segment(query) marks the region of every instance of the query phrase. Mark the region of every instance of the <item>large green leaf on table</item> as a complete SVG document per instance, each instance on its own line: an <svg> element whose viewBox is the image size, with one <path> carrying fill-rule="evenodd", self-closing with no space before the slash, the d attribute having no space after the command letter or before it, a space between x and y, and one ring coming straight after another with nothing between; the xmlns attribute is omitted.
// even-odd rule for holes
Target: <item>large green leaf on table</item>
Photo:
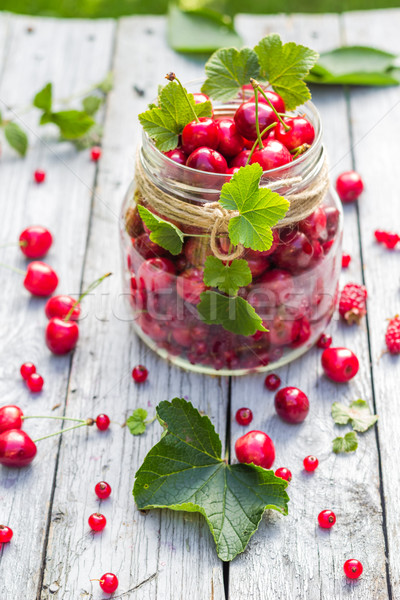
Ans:
<svg viewBox="0 0 400 600"><path fill-rule="evenodd" d="M255 48L257 54L259 59L261 70L261 77L269 82L272 87L284 99L287 110L291 110L302 104L311 98L310 92L303 80L316 62L318 58L318 53L311 49L293 42L283 44L278 34L270 34L259 42Z"/></svg>
<svg viewBox="0 0 400 600"><path fill-rule="evenodd" d="M275 476L273 472L254 465L237 464L231 465L221 459L221 442L209 418L200 414L191 403L176 397L171 402L163 401L156 408L158 416L167 426L166 434L150 451L136 474L133 494L139 509L166 508L177 511L198 512L205 517L215 541L218 555L223 561L229 561L244 550L249 540L257 529L265 509L274 509L286 515L288 499L286 491L287 482Z"/></svg>
<svg viewBox="0 0 400 600"><path fill-rule="evenodd" d="M224 184L222 188L219 202L227 210L238 211L239 215L231 217L228 227L229 238L234 245L241 244L247 248L260 251L268 250L272 246L273 237L271 227L284 217L289 207L289 202L277 193L265 188L258 187L263 172L262 167L257 163L245 167L241 167L238 172L234 174L230 181Z"/></svg>
<svg viewBox="0 0 400 600"><path fill-rule="evenodd" d="M164 220L145 208L144 206L138 205L138 209L140 216L150 231L150 240L167 250L174 255L178 255L182 250L184 236L180 229L172 223Z"/></svg>
<svg viewBox="0 0 400 600"><path fill-rule="evenodd" d="M243 259L235 259L229 264L225 264L219 259L214 256L207 256L204 268L204 283L210 287L216 287L225 293L233 295L236 294L239 288L249 285L252 280L252 275L247 261Z"/></svg>
<svg viewBox="0 0 400 600"><path fill-rule="evenodd" d="M394 85L399 83L399 78L398 69L395 68L396 55L372 47L360 46L346 46L327 52L321 54L317 64L312 69L306 79L310 82L324 84L373 85Z"/></svg>
<svg viewBox="0 0 400 600"><path fill-rule="evenodd" d="M257 55L251 48L245 48L238 50L235 48L222 48L214 53L205 65L205 70L207 78L202 87L202 91L214 99L222 101L227 101L235 97L243 85L249 84L251 78L257 78L260 71Z"/></svg>
<svg viewBox="0 0 400 600"><path fill-rule="evenodd" d="M258 331L264 332L268 331L263 325L261 317L257 314L252 305L240 296L228 296L212 291L208 290L200 294L200 302L197 306L198 313L204 322L210 325L220 325L226 330L236 334L247 336L253 335Z"/></svg>
<svg viewBox="0 0 400 600"><path fill-rule="evenodd" d="M170 45L174 50L182 52L199 53L209 53L214 51L219 48L226 46L241 46L241 39L235 30L231 18L216 11L205 9L201 9L186 11L181 10L174 4L170 4L168 19L168 41Z"/></svg>
<svg viewBox="0 0 400 600"><path fill-rule="evenodd" d="M362 433L366 431L377 422L378 416L371 413L367 402L361 399L351 402L349 406L339 402L333 403L331 411L333 419L336 424L344 425L350 422L354 430Z"/></svg>
<svg viewBox="0 0 400 600"><path fill-rule="evenodd" d="M185 125L194 119L192 108L198 116L211 116L212 112L211 102L207 102L196 104L192 94L187 94L185 90L181 88L177 82L171 81L161 89L159 96L159 104L140 114L139 119L144 129L155 142L158 149L164 152L173 149L177 147L180 135Z"/></svg>

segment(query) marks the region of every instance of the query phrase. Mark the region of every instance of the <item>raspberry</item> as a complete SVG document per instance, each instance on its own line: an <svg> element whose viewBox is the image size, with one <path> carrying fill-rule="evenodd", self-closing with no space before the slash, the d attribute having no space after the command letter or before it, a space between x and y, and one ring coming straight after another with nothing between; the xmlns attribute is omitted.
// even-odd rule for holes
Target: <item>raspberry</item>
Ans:
<svg viewBox="0 0 400 600"><path fill-rule="evenodd" d="M393 319L390 320L387 329L385 337L386 344L388 349L391 354L400 354L400 318L397 314Z"/></svg>
<svg viewBox="0 0 400 600"><path fill-rule="evenodd" d="M382 230L376 230L374 233L376 240L384 245L389 249L394 249L400 240L400 236L395 233Z"/></svg>
<svg viewBox="0 0 400 600"><path fill-rule="evenodd" d="M364 285L350 283L345 285L341 293L339 303L339 312L342 317L348 324L359 323L361 319L366 313L366 305L367 291Z"/></svg>

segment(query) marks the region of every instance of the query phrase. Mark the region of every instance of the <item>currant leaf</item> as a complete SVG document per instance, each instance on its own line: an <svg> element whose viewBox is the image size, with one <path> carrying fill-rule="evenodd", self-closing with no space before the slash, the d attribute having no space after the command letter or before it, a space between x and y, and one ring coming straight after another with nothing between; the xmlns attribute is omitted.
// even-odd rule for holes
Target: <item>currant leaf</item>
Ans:
<svg viewBox="0 0 400 600"><path fill-rule="evenodd" d="M347 433L344 437L337 437L332 441L333 447L333 452L337 454L340 453L346 453L353 452L357 449L358 445L358 438L356 432L352 431Z"/></svg>
<svg viewBox="0 0 400 600"><path fill-rule="evenodd" d="M188 94L178 83L172 81L162 88L159 94L159 103L157 107L153 107L138 115L140 122L144 129L155 142L158 149L163 152L173 149L177 147L180 135L185 125L192 121L194 117L190 105L198 116L211 116L212 112L211 102L207 101L196 105L192 94Z"/></svg>
<svg viewBox="0 0 400 600"><path fill-rule="evenodd" d="M256 530L266 509L273 509L286 516L289 497L285 490L287 482L275 476L273 472L251 464L227 464L221 457L221 441L209 418L200 414L191 403L176 397L171 402L163 401L157 407L157 415L167 426L164 436L150 451L136 474L133 494L139 509L168 508L175 511L198 512L204 516L214 538L218 555L221 560L229 561L245 549L249 540Z"/></svg>
<svg viewBox="0 0 400 600"><path fill-rule="evenodd" d="M71 140L78 138L85 134L96 122L85 111L71 110L67 110L63 111L48 113L43 113L40 120L40 124L53 123L59 127L60 133L64 139Z"/></svg>
<svg viewBox="0 0 400 600"><path fill-rule="evenodd" d="M37 107L45 112L50 112L52 104L52 85L53 84L49 83L35 95L33 102L33 106Z"/></svg>
<svg viewBox="0 0 400 600"><path fill-rule="evenodd" d="M200 298L200 302L197 306L197 310L204 322L210 325L221 325L225 329L233 333L248 336L252 335L258 331L266 332L267 330L263 325L261 317L256 312L252 306L245 300L239 296L231 297L209 290L201 293Z"/></svg>
<svg viewBox="0 0 400 600"><path fill-rule="evenodd" d="M202 87L202 91L211 97L216 100L226 101L235 97L243 85L249 84L250 78L257 78L260 72L260 68L257 55L251 48L245 48L238 50L232 47L219 49L209 59L205 66L205 70L207 78Z"/></svg>
<svg viewBox="0 0 400 600"><path fill-rule="evenodd" d="M278 34L270 34L261 40L254 49L258 56L261 69L261 77L267 80L276 92L281 95L285 103L287 110L292 110L312 97L307 86L303 80L307 75L318 59L319 54L313 50L301 45L291 42L283 44Z"/></svg>
<svg viewBox="0 0 400 600"><path fill-rule="evenodd" d="M230 181L224 184L222 188L219 202L225 209L238 211L239 215L231 218L228 226L229 238L234 245L241 244L247 248L260 251L268 250L272 246L273 237L271 229L286 213L289 207L289 202L277 193L265 188L258 188L263 171L258 162L245 167L241 167L238 172L234 174Z"/></svg>
<svg viewBox="0 0 400 600"><path fill-rule="evenodd" d="M4 127L4 133L8 143L15 150L22 156L25 156L28 146L28 139L26 134L16 123L12 122L8 122Z"/></svg>
<svg viewBox="0 0 400 600"><path fill-rule="evenodd" d="M145 224L151 232L150 235L150 240L167 250L174 255L178 255L182 250L184 235L177 226L155 215L143 206L138 205L138 210L141 217Z"/></svg>
<svg viewBox="0 0 400 600"><path fill-rule="evenodd" d="M334 403L331 410L332 416L336 424L344 425L350 422L354 430L361 433L366 431L377 422L378 416L371 413L368 404L363 399L358 399L347 406L339 402Z"/></svg>
<svg viewBox="0 0 400 600"><path fill-rule="evenodd" d="M137 408L139 409L134 410L131 416L127 418L126 424L129 430L132 435L140 435L144 433L146 429L146 419L148 414L146 410L141 408Z"/></svg>
<svg viewBox="0 0 400 600"><path fill-rule="evenodd" d="M235 259L230 264L225 264L220 260L212 255L206 258L204 269L204 283L210 287L216 287L223 292L231 295L235 295L240 287L246 286L250 284L252 280L252 275L250 269L246 260L242 259Z"/></svg>
<svg viewBox="0 0 400 600"><path fill-rule="evenodd" d="M93 95L89 95L83 99L82 104L83 109L88 115L93 116L99 109L103 102L103 98Z"/></svg>

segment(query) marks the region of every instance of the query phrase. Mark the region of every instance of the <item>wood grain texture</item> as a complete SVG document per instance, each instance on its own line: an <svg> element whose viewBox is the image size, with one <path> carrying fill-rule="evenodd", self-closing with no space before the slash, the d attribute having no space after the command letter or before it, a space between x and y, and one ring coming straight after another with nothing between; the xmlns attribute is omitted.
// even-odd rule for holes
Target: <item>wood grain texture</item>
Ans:
<svg viewBox="0 0 400 600"><path fill-rule="evenodd" d="M309 418L301 426L290 426L280 421L274 410L274 394L263 388L263 376L239 378L232 383L232 457L234 441L247 430L235 423L234 413L241 406L250 406L255 418L249 428L265 430L275 442L277 455L274 467L285 466L292 470L293 478L288 490L291 499L288 518L268 514L244 553L233 562L230 569L229 600L237 600L243 597L271 600L278 598L294 600L388 599L376 442L373 430L360 437L359 450L352 456L335 456L331 451L331 440L342 431L334 425L330 415L331 404L335 401L347 402L360 397L372 402L367 334L365 328L348 327L335 320L329 328L336 346L348 346L357 352L361 367L358 376L348 385L333 384L323 376L320 361L321 351L315 348L302 358L279 371L283 385L293 385L300 388L309 396L311 407ZM286 41L293 40L323 50L340 45L340 22L337 16L293 16L286 19L240 17L239 26L249 44L272 31L278 31ZM341 88L313 89L313 99L321 114L332 177L351 166L349 129L345 97ZM361 281L357 217L354 206L345 210L344 248L353 256L351 268L343 277ZM356 583L348 583L343 574L343 562L353 556L363 562L366 575ZM327 508L333 509L337 516L337 525L329 532L319 529L317 521L318 512ZM307 454L315 454L321 463L315 474L305 474L301 462Z"/></svg>
<svg viewBox="0 0 400 600"><path fill-rule="evenodd" d="M398 433L398 425L400 421L400 408L398 400L398 385L400 373L400 357L382 354L386 347L384 337L388 318L400 313L400 258L398 250L391 252L376 243L373 233L377 228L400 232L400 213L398 201L400 188L396 160L400 127L400 87L350 89L350 109L353 140L353 156L355 169L361 173L365 183L365 191L359 201L360 221L366 286L369 294L368 315L376 406L379 417L378 430L383 476L383 491L385 500L389 558L393 598L400 598L400 564L398 558L400 539L400 526L398 516L398 500L400 496L400 483L398 474L398 458L400 454L400 441ZM376 11L373 28L365 13L352 13L344 16L344 39L347 44L358 43L372 45L396 54L400 54L400 41L398 33L400 22L400 10Z"/></svg>
<svg viewBox="0 0 400 600"><path fill-rule="evenodd" d="M51 127L37 132L38 111L34 110L22 116L19 122L29 133L31 147L24 161L3 144L0 170L1 208L1 242L16 240L23 228L35 222L47 226L54 233L54 244L46 260L57 269L60 281L58 290L75 295L79 292L91 203L91 190L95 177L95 167L86 154L79 155L69 143L57 144ZM32 18L0 16L0 28L7 22L8 34L5 45L0 44L5 50L0 87L1 110L5 119L31 102L34 95L46 82L53 81L57 97L69 96L102 79L109 69L114 26L112 22L76 22L72 28L67 22ZM44 343L44 329L47 321L44 312L44 300L31 297L22 285L22 277L2 268L0 272L2 299L0 306L1 339L0 360L1 369L0 384L1 404L19 404L26 414L63 414L69 371L70 357L57 358L51 355ZM13 542L0 550L0 598L20 598L23 591L26 598L35 599L40 580L49 508L51 500L59 439L50 439L41 443L35 463L21 472L0 467L0 521L9 524L14 530ZM29 393L19 374L19 365L28 360L34 362L45 380L44 392L34 395ZM27 422L25 429L35 438L60 428L58 421L37 421ZM28 264L16 247L1 248L1 262L23 268ZM33 181L33 171L40 167L47 171L47 181L39 187ZM30 33L27 26L34 26ZM60 407L52 412L54 405Z"/></svg>
<svg viewBox="0 0 400 600"><path fill-rule="evenodd" d="M98 583L89 581L108 571L117 572L121 583L116 596L139 600L185 600L224 599L222 565L216 555L208 528L199 516L153 510L144 516L137 510L131 493L135 472L152 446L160 438L160 426L155 422L144 436L132 437L128 430L120 426L135 407L145 407L152 416L158 401L184 395L211 417L224 442L228 391L228 380L198 376L170 367L139 342L129 323L131 317L120 294L118 217L123 196L133 173L135 151L139 140L138 114L154 96L164 74L172 69L184 80L200 74L201 64L176 55L167 48L165 40L165 20L154 18L126 18L119 22L114 64L115 86L109 98L102 157L100 163L84 278L86 284L103 271L111 270L116 273L101 290L102 305L91 308L73 364L68 405L68 414L108 412L115 423L106 434L92 430L86 435L79 431L63 438L58 467L42 599L102 598ZM93 491L95 483L104 477L114 489L112 497L100 506L109 521L102 535L90 534L86 518L100 508ZM145 364L149 370L149 380L142 386L135 385L131 377L131 368L137 364Z"/></svg>

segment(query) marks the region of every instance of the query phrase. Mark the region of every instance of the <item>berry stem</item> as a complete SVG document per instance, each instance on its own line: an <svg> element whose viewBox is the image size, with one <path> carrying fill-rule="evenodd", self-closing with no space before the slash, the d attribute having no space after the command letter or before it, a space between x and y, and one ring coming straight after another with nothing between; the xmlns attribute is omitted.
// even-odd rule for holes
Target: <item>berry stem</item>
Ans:
<svg viewBox="0 0 400 600"><path fill-rule="evenodd" d="M0 245L0 248L11 247L13 246L26 247L28 244L26 240L21 240L23 241L15 242L8 242Z"/></svg>
<svg viewBox="0 0 400 600"><path fill-rule="evenodd" d="M112 275L111 271L98 279L90 285L89 286L85 292L81 294L77 300L72 306L70 310L64 319L64 321L69 321L73 313L76 306L91 292L102 283L102 281Z"/></svg>
<svg viewBox="0 0 400 600"><path fill-rule="evenodd" d="M258 89L257 91L258 82L251 78L250 81L253 86L255 94L255 110L256 124L257 138L256 143L258 143L260 151L263 148L262 139L260 132L259 122L258 115Z"/></svg>
<svg viewBox="0 0 400 600"><path fill-rule="evenodd" d="M21 269L2 263L0 263L0 266L8 269L14 272L24 276L26 275L25 271Z"/></svg>
<svg viewBox="0 0 400 600"><path fill-rule="evenodd" d="M279 121L283 126L285 130L285 131L289 131L291 129L283 120L280 115L271 102L260 85L257 81L251 78L250 80L255 92L257 98L257 92L260 92L261 94L267 102L277 117Z"/></svg>
<svg viewBox="0 0 400 600"><path fill-rule="evenodd" d="M256 140L253 145L250 151L246 164L246 166L248 165L255 150L258 144L258 140ZM266 127L261 133L261 139L263 135L271 129L275 127L276 127L277 123L274 122Z"/></svg>
<svg viewBox="0 0 400 600"><path fill-rule="evenodd" d="M47 416L36 415L32 416L23 416L20 418L24 420L31 419L37 419L35 418L42 419L51 419L58 420L73 421L81 423L87 424L87 420L85 419L81 419L62 416Z"/></svg>
<svg viewBox="0 0 400 600"><path fill-rule="evenodd" d="M169 80L170 81L176 81L182 90L186 99L188 105L193 115L196 122L200 122L200 121L190 101L186 90L183 86L179 79L176 77L175 73L171 73L173 72L167 74L165 78Z"/></svg>
<svg viewBox="0 0 400 600"><path fill-rule="evenodd" d="M75 429L85 426L92 426L94 423L93 419L87 419L87 420L77 425L75 425L47 435L34 440L34 443L56 436Z"/></svg>

